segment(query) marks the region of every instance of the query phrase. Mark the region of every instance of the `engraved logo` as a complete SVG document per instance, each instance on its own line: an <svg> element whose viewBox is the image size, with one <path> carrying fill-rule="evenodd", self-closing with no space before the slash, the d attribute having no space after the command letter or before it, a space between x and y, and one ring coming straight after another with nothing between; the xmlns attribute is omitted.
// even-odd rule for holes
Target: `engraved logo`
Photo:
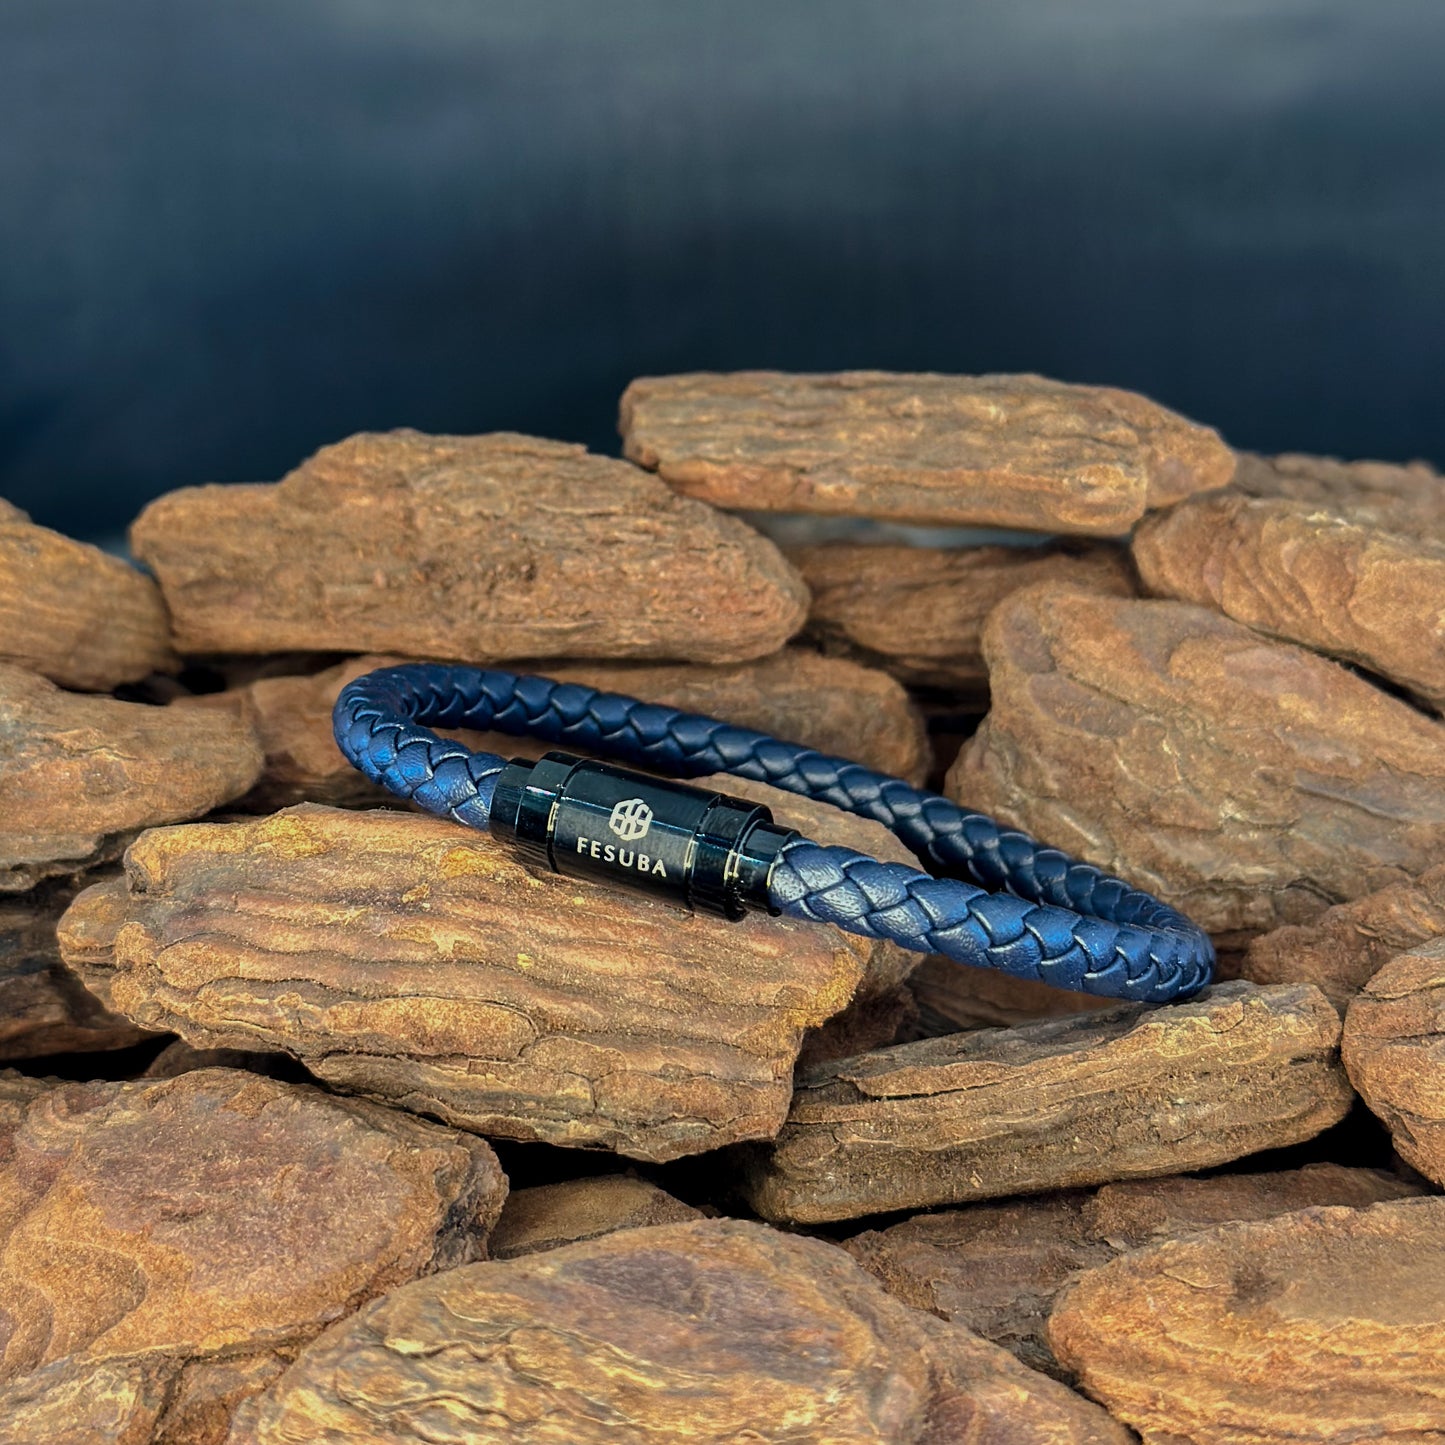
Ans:
<svg viewBox="0 0 1445 1445"><path fill-rule="evenodd" d="M630 798L618 802L612 810L609 820L609 826L612 832L624 841L634 841L645 837L649 830L653 817L652 809L640 798Z"/></svg>

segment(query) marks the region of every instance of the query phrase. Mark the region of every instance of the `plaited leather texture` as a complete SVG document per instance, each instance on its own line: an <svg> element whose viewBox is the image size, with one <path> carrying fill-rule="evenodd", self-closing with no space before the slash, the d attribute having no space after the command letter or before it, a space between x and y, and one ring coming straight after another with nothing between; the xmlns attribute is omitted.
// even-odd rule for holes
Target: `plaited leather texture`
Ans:
<svg viewBox="0 0 1445 1445"><path fill-rule="evenodd" d="M337 744L354 767L398 796L472 828L486 829L496 780L507 760L437 736L429 727L487 729L585 748L684 778L722 771L814 798L887 825L930 871L877 860L850 849L798 840L783 847L770 880L771 901L779 911L1049 985L1109 997L1155 1003L1188 997L1209 983L1215 958L1209 938L1182 914L1137 888L949 800L863 766L720 721L573 683L497 670L419 663L378 670L352 681L339 695L332 717Z"/></svg>

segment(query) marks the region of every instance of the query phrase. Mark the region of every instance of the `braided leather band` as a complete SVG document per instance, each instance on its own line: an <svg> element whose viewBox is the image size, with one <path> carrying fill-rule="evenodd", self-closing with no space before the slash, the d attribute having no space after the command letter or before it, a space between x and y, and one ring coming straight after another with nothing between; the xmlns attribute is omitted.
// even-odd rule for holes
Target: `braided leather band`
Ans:
<svg viewBox="0 0 1445 1445"><path fill-rule="evenodd" d="M721 771L761 781L884 823L936 874L801 839L783 845L768 879L770 902L781 913L834 924L851 932L1062 988L1136 1001L1163 1002L1189 995L1209 984L1215 955L1207 935L1178 912L1136 888L937 795L856 764L712 719L545 677L438 664L411 664L376 671L351 682L338 697L333 718L336 741L347 759L374 782L434 813L485 830L504 759L439 737L425 726L483 729L572 743L686 777Z"/></svg>

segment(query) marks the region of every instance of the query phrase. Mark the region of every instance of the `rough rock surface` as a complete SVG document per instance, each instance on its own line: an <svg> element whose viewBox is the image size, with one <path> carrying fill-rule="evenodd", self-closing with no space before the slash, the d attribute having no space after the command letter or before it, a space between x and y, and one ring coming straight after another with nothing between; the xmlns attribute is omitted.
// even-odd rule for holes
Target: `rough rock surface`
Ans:
<svg viewBox="0 0 1445 1445"><path fill-rule="evenodd" d="M61 923L61 950L83 977L108 976L112 1005L143 1026L174 1031L198 1047L285 1049L334 1086L418 1110L491 1136L608 1147L641 1158L664 1160L742 1139L771 1137L784 1119L802 1031L843 1008L869 968L874 944L830 928L754 913L738 924L528 867L492 837L424 815L384 811L358 813L304 804L262 820L151 830L130 846L126 879L83 892Z"/></svg>
<svg viewBox="0 0 1445 1445"><path fill-rule="evenodd" d="M57 1053L105 1050L132 1045L147 1036L128 1020L106 1009L62 963L56 938L56 924L75 891L68 887L49 887L16 897L0 897L0 1060L22 1059Z"/></svg>
<svg viewBox="0 0 1445 1445"><path fill-rule="evenodd" d="M0 1386L0 1445L224 1445L238 1403L268 1387L294 1357L295 1347L229 1358L183 1362L162 1353L135 1354L96 1360L71 1355Z"/></svg>
<svg viewBox="0 0 1445 1445"><path fill-rule="evenodd" d="M681 497L635 467L565 444L506 434L459 438L398 431L358 435L322 449L276 485L200 486L173 492L148 505L132 527L132 548L157 574L172 616L176 647L184 653L304 650L388 651L465 661L527 656L639 657L726 662L772 653L803 624L807 591L773 544L739 521Z"/></svg>
<svg viewBox="0 0 1445 1445"><path fill-rule="evenodd" d="M0 1158L0 1375L5 1381L69 1355L94 1359L154 1350L174 1360L265 1352L307 1339L370 1297L418 1275L479 1258L506 1185L491 1148L478 1139L363 1102L337 1100L317 1090L227 1070L204 1070L161 1082L71 1084L48 1088L31 1100Z"/></svg>
<svg viewBox="0 0 1445 1445"><path fill-rule="evenodd" d="M512 1191L489 1239L489 1256L494 1259L506 1259L547 1250L626 1229L681 1222L702 1217L699 1211L645 1180L626 1173L565 1181Z"/></svg>
<svg viewBox="0 0 1445 1445"><path fill-rule="evenodd" d="M179 665L170 647L168 618L156 582L116 556L0 511L0 662L23 666L69 688L103 691Z"/></svg>
<svg viewBox="0 0 1445 1445"><path fill-rule="evenodd" d="M1122 550L1104 545L1026 548L999 546L940 548L902 545L831 542L788 550L813 595L807 631L826 647L843 650L909 684L949 688L978 696L987 690L987 669L981 652L981 631L986 616L1008 593L1041 581L1059 581L1120 596L1133 595L1132 571Z"/></svg>
<svg viewBox="0 0 1445 1445"><path fill-rule="evenodd" d="M21 891L50 875L72 872L118 851L118 843L139 828L199 816L246 791L261 773L263 755L249 723L231 713L157 707L65 692L35 673L0 663L0 767L0 891Z"/></svg>
<svg viewBox="0 0 1445 1445"><path fill-rule="evenodd" d="M1445 537L1382 530L1307 501L1258 498L1228 492L1189 499L1164 514L1146 519L1133 536L1133 556L1148 593L1211 606L1265 634L1309 646L1384 676L1439 708L1445 701Z"/></svg>
<svg viewBox="0 0 1445 1445"><path fill-rule="evenodd" d="M1438 1184L1445 1185L1445 937L1440 937L1404 953L1381 968L1348 1006L1343 1039L1343 1057L1351 1082L1372 1110L1387 1124L1400 1157Z"/></svg>
<svg viewBox="0 0 1445 1445"><path fill-rule="evenodd" d="M1049 584L1016 592L993 612L984 633L993 709L948 774L946 792L1164 897L1216 935L1309 921L1329 906L1423 873L1445 853L1445 726L1325 658L1263 637L1211 611L1178 602L1125 600Z"/></svg>
<svg viewBox="0 0 1445 1445"><path fill-rule="evenodd" d="M1101 1011L1114 1006L1112 1000L1010 976L996 969L965 965L943 955L929 955L910 974L906 985L916 1001L920 1013L918 1038L983 1028L1010 1027L1040 1019Z"/></svg>
<svg viewBox="0 0 1445 1445"><path fill-rule="evenodd" d="M1339 1017L1321 994L1309 985L1268 988L1230 981L1189 1002L1156 1008L1128 1004L1095 1014L924 1040L813 1068L799 1078L787 1122L773 1144L749 1150L742 1187L750 1203L766 1218L809 1223L1205 1168L1312 1137L1344 1116L1353 1097L1338 1061Z"/></svg>
<svg viewBox="0 0 1445 1445"><path fill-rule="evenodd" d="M1334 905L1308 924L1280 927L1251 941L1240 964L1240 975L1259 983L1306 982L1316 984L1341 1011L1385 962L1420 943L1445 934L1445 867L1443 863L1409 882L1391 885L1348 903Z"/></svg>
<svg viewBox="0 0 1445 1445"><path fill-rule="evenodd" d="M1433 1197L1378 1204L1370 1209L1309 1209L1257 1222L1230 1224L1130 1253L1082 1276L1057 1302L1047 1330L1054 1352L1090 1393L1141 1434L1144 1445L1292 1445L1301 1441L1346 1445L1365 1440L1428 1445L1445 1431L1445 1198Z"/></svg>
<svg viewBox="0 0 1445 1445"><path fill-rule="evenodd" d="M317 1340L271 1390L242 1408L230 1445L297 1445L359 1439L382 1445L428 1439L523 1445L625 1445L792 1440L844 1445L941 1445L947 1441L1008 1441L1012 1445L1126 1445L1127 1434L1102 1411L964 1330L899 1304L836 1247L740 1221L700 1221L627 1231L516 1260L471 1266L395 1291Z"/></svg>
<svg viewBox="0 0 1445 1445"><path fill-rule="evenodd" d="M1072 1192L918 1215L882 1230L865 1232L846 1241L844 1247L905 1303L964 1325L1010 1350L1030 1367L1063 1376L1045 1338L1045 1323L1057 1292L1081 1271L1106 1263L1121 1252L1232 1220L1267 1218L1307 1206L1342 1205L1357 1207L1417 1194L1421 1191L1380 1171L1319 1164L1292 1171L1217 1176L1213 1178L1173 1177L1106 1185L1094 1193Z"/></svg>
<svg viewBox="0 0 1445 1445"><path fill-rule="evenodd" d="M723 507L858 515L930 523L1014 527L1046 532L1121 535L1149 508L1230 482L1236 459L1215 433L1126 390L1065 384L1032 375L956 376L859 372L821 375L745 372L726 375L700 373L635 380L621 399L624 453L687 494Z"/></svg>
<svg viewBox="0 0 1445 1445"><path fill-rule="evenodd" d="M1270 457L1240 452L1234 486L1248 496L1300 501L1348 517L1359 524L1401 533L1445 539L1445 478L1422 461L1403 465L1370 461L1345 462L1332 458L1299 454L1286 454Z"/></svg>
<svg viewBox="0 0 1445 1445"><path fill-rule="evenodd" d="M897 682L878 671L791 647L759 661L724 666L524 662L503 664L512 670L531 671L717 717L920 783L926 770L929 750L921 717ZM266 754L265 773L242 805L267 811L305 800L345 806L384 801L390 796L352 767L336 747L330 721L338 692L355 677L404 659L375 655L351 659L313 675L263 678L240 690L194 698L189 706L236 706L252 719ZM511 755L523 751L526 742L499 734L452 731L470 745Z"/></svg>

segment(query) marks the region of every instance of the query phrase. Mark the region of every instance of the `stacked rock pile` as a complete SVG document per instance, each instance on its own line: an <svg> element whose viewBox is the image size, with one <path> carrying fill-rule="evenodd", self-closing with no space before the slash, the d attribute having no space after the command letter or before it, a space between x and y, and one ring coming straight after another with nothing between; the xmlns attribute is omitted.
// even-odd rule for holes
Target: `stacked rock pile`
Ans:
<svg viewBox="0 0 1445 1445"><path fill-rule="evenodd" d="M751 374L638 380L621 401L625 461L523 436L361 435L323 449L277 484L188 487L150 504L130 533L141 571L0 506L0 1061L0 1375L0 1445L804 1442L1217 1445L1445 1441L1445 480L1426 467L1235 455L1215 434L1130 393L1018 377ZM1188 1002L1113 1007L789 919L720 920L535 870L489 837L397 805L347 766L330 737L330 706L350 678L402 658L505 664L725 718L934 787L1140 884L1209 928L1221 955L1220 981ZM1029 532L1028 546L804 539L769 513ZM729 777L810 837L910 861L879 824ZM536 755L544 745L471 734L479 747Z"/></svg>

